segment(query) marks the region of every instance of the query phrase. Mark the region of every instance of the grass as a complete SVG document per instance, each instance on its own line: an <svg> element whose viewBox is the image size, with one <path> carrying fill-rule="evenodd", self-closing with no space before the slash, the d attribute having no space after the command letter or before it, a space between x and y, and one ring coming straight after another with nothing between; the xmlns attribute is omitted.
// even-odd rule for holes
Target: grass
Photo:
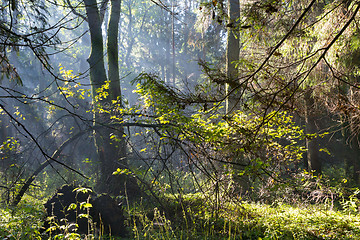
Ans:
<svg viewBox="0 0 360 240"><path fill-rule="evenodd" d="M221 203L221 207L217 214L213 212L211 204L207 203L201 194L185 196L185 200L181 204L176 202L174 198L168 197L173 202L168 205L171 211L165 212L155 208L146 208L139 202L125 208L128 215L127 224L131 234L127 239L231 239L252 239L256 240L277 239L360 239L360 215L356 209L330 210L325 204L318 204L298 207L280 203L269 205L265 204L244 202L240 205L228 203ZM41 202L28 196L15 208L3 206L0 210L0 239L50 239L45 235L41 235L40 230L44 216L44 210ZM59 235L57 239L99 239L100 237L72 235L72 236ZM115 239L108 236L101 239ZM56 239L55 235L52 239Z"/></svg>
<svg viewBox="0 0 360 240"><path fill-rule="evenodd" d="M303 208L294 207L282 204L275 206L256 204L244 204L245 212L254 214L253 216L244 218L242 220L242 229L248 229L247 232L255 231L259 233L263 239L360 239L360 218L359 214L351 214L341 211L327 210L322 206L310 206Z"/></svg>
<svg viewBox="0 0 360 240"><path fill-rule="evenodd" d="M240 206L228 203L229 204L222 203L222 206L218 214L213 214L211 205L198 200L203 198L199 195L192 195L193 199L188 198L186 203L181 206L171 206L172 209L176 208L178 209L170 213L162 213L157 209L153 210L157 212L153 218L148 216L152 216L151 212L144 210L137 210L138 217L132 223L133 229L136 229L136 239L253 239L257 240L264 239L360 239L360 215L358 211L350 210L329 210L328 206L324 204L318 204L298 207L280 203L270 205L264 204L243 202ZM159 227L154 227L155 224L159 222L159 215L162 215L162 222L169 221ZM182 208L182 213L178 210Z"/></svg>

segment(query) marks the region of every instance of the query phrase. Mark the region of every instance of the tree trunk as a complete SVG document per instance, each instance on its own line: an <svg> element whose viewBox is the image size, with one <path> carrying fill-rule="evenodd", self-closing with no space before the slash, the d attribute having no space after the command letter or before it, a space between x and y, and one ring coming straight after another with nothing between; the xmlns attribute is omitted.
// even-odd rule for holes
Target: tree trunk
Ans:
<svg viewBox="0 0 360 240"><path fill-rule="evenodd" d="M119 175L115 176L111 174L118 168L128 168L126 148L126 142L124 136L124 127L117 127L117 129L106 129L107 133L107 137L103 143L110 152L105 151L103 157L106 162L103 166L105 175L106 192L117 194L124 192L125 176ZM110 84L110 90L109 104L115 99L122 107L122 98L121 94L119 70L118 47L119 24L121 9L121 0L111 0L111 10L108 28L107 50L108 54L108 73ZM116 140L110 140L109 137L112 134L116 134ZM112 114L117 114L116 109Z"/></svg>
<svg viewBox="0 0 360 240"><path fill-rule="evenodd" d="M359 184L360 178L360 164L359 162L360 158L359 156L360 150L359 146L358 137L353 137L355 138L351 140L350 143L352 150L352 157L351 155L353 169L352 178L355 184Z"/></svg>
<svg viewBox="0 0 360 240"><path fill-rule="evenodd" d="M240 50L239 37L238 33L237 28L232 27L228 27L227 32L227 41L226 64L226 68L228 81L233 82L226 84L226 95L231 91L231 89L237 86L236 81L238 77L238 71L236 67L236 63L239 59ZM240 7L239 0L229 0L228 4L229 26L236 26L236 23L240 17ZM226 112L227 114L233 111L236 107L237 101L236 96L239 95L235 93L228 97L226 103Z"/></svg>
<svg viewBox="0 0 360 240"><path fill-rule="evenodd" d="M313 138L309 137L311 138L306 138L307 157L308 165L308 170L310 171L314 171L315 174L321 174L321 161L319 155L319 145L317 139L318 138ZM306 134L316 134L318 131L316 124L316 114L314 108L315 105L314 100L311 93L312 92L310 89L305 92L304 98L305 96L305 120L306 124L305 131L306 129Z"/></svg>
<svg viewBox="0 0 360 240"><path fill-rule="evenodd" d="M238 70L236 67L236 63L239 59L240 49L238 29L233 27L228 27L227 36L226 68L227 74L227 78L229 82L226 86L226 93L228 94L234 87L238 86L237 77L238 79ZM250 190L249 178L247 174L238 174L245 170L241 165L233 165L233 170L232 179L234 183L234 188L235 194L244 194ZM236 26L236 23L240 17L240 4L239 0L228 0L228 4L229 26ZM239 95L238 91L233 93L227 98L226 103L226 114L229 114L235 110L239 109L238 102ZM240 163L244 161L241 156L235 156L236 160Z"/></svg>
<svg viewBox="0 0 360 240"><path fill-rule="evenodd" d="M121 95L120 82L119 71L118 48L119 23L121 10L121 0L111 0L111 10L108 28L107 50L108 54L108 73L110 84L110 99L115 101L118 97L121 102Z"/></svg>
<svg viewBox="0 0 360 240"><path fill-rule="evenodd" d="M95 0L84 0L87 14L91 41L91 53L88 60L90 67L90 80L92 87L92 94L94 107L95 111L94 116L94 126L104 126L94 131L95 137L95 145L98 153L100 164L100 171L101 177L98 187L100 191L118 195L123 191L125 178L119 175L115 176L111 174L118 168L127 168L126 155L126 144L124 138L124 128L122 127L116 129L105 126L111 122L110 115L116 114L116 109L111 108L113 100L121 103L121 96L119 72L118 51L118 32L121 7L121 0L111 0L111 9L108 26L107 52L108 56L109 96L96 101L97 89L101 88L106 83L107 79L104 62L103 39L101 26L102 24L98 8ZM116 139L110 138L116 134ZM102 107L105 111L99 111Z"/></svg>
<svg viewBox="0 0 360 240"><path fill-rule="evenodd" d="M101 24L102 24L96 0L84 0L88 22L90 34L91 46L91 52L89 58L87 60L90 66L90 81L92 89L92 93L93 99L97 94L96 90L106 83L104 82L107 80L103 57L104 55L103 46L103 42ZM95 125L97 119L95 115Z"/></svg>

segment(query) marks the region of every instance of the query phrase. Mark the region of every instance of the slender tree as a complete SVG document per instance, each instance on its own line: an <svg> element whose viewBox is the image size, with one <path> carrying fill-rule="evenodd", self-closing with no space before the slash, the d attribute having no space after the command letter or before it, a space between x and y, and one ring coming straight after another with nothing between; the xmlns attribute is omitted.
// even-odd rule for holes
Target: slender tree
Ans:
<svg viewBox="0 0 360 240"><path fill-rule="evenodd" d="M229 22L227 25L227 39L226 62L226 70L228 81L226 85L226 93L228 94L231 90L239 85L239 83L237 80L239 76L238 71L236 65L239 60L240 46L239 42L240 40L238 24L240 16L240 4L239 0L228 0L228 14ZM230 94L227 99L226 104L226 113L229 113L236 109L237 99L238 94Z"/></svg>

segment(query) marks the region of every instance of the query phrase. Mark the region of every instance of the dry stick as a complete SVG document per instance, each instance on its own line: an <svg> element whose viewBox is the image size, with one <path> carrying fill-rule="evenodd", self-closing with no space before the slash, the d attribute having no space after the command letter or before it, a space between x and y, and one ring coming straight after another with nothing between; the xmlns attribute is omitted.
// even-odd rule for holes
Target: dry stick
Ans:
<svg viewBox="0 0 360 240"><path fill-rule="evenodd" d="M70 8L71 12L75 15L79 17L85 21L88 22L88 20L85 16L80 13L76 11L76 7L77 9L81 3L80 1L79 4L76 6L75 7L73 6L72 5L70 1L71 0L67 0L66 2L68 7Z"/></svg>

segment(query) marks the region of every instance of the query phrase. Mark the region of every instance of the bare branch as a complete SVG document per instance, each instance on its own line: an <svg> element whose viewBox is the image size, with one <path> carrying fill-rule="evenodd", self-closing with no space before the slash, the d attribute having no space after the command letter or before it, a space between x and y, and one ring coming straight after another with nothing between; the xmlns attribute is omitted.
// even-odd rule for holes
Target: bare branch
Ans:
<svg viewBox="0 0 360 240"><path fill-rule="evenodd" d="M70 8L73 14L81 18L85 21L88 21L86 17L86 16L83 15L76 11L76 7L73 7L70 1L71 0L66 0L67 3L69 8ZM81 3L77 4L80 5L80 4Z"/></svg>

